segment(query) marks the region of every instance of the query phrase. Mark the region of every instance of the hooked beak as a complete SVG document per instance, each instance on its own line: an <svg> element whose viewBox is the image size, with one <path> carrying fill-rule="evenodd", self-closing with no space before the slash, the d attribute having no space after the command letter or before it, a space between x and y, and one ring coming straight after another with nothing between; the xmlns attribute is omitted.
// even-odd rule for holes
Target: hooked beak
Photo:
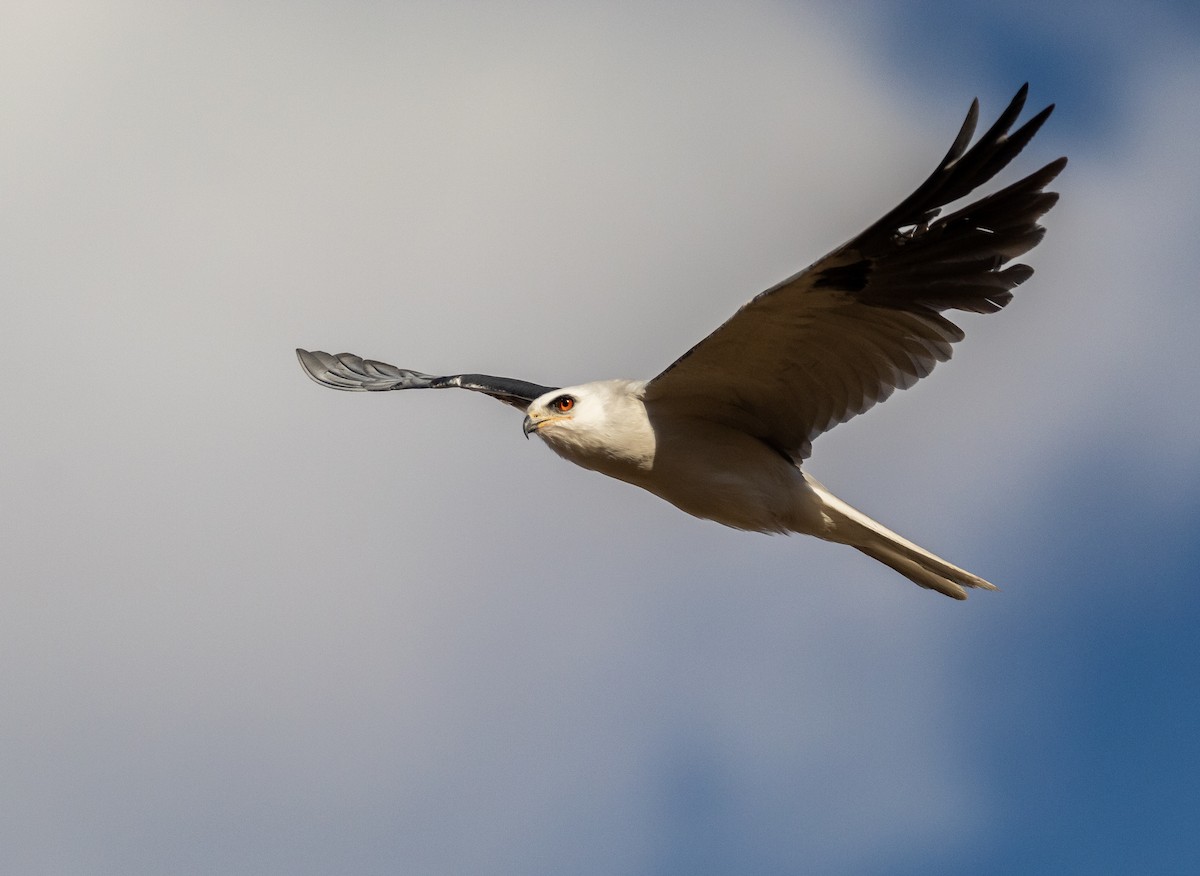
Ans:
<svg viewBox="0 0 1200 876"><path fill-rule="evenodd" d="M531 433L538 431L543 421L539 420L535 420L527 414L523 422L523 431L526 438L528 439Z"/></svg>

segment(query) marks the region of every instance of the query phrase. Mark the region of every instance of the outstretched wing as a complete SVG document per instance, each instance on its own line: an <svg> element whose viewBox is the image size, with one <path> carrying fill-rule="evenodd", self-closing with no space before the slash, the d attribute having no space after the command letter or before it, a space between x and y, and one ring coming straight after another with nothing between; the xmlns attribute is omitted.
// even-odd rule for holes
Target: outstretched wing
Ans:
<svg viewBox="0 0 1200 876"><path fill-rule="evenodd" d="M514 379L477 374L434 376L415 371L403 369L375 360L369 360L347 353L332 355L324 352L296 349L297 356L304 371L317 383L335 389L349 391L382 391L421 388L459 388L483 393L522 410L526 409L531 402L554 388Z"/></svg>
<svg viewBox="0 0 1200 876"><path fill-rule="evenodd" d="M960 328L940 314L947 309L992 313L1010 302L1013 288L1033 275L1028 265L1006 263L1033 248L1045 233L1036 221L1054 205L1058 195L1043 191L1067 163L1063 157L1004 189L938 220L941 209L992 179L1022 150L1054 109L1049 105L1012 134L1007 133L1023 109L1028 86L1023 86L995 124L968 150L978 119L978 101L974 102L952 147L933 174L906 200L848 243L757 297L648 384L645 402L661 412L718 421L755 435L798 461L808 456L813 438L926 376L937 363L951 358L951 345L964 337Z"/></svg>

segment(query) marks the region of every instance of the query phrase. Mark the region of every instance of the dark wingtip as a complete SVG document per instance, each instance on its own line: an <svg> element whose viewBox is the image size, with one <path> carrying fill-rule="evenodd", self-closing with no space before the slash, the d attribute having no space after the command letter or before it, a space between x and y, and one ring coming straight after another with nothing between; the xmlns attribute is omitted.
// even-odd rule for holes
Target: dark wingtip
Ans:
<svg viewBox="0 0 1200 876"><path fill-rule="evenodd" d="M311 352L301 348L296 348L295 353L298 360L303 370L312 378L318 382L323 382L317 377L318 373L327 367L320 359L321 355L328 357L328 355L320 352Z"/></svg>
<svg viewBox="0 0 1200 876"><path fill-rule="evenodd" d="M956 137L941 163L940 167L946 167L952 164L964 154L977 128L980 110L979 99L973 99L963 123Z"/></svg>
<svg viewBox="0 0 1200 876"><path fill-rule="evenodd" d="M1029 91L1029 83L1025 81L1018 89L1010 103L1007 111L1012 111L1014 118L1019 115L1027 100Z"/></svg>
<svg viewBox="0 0 1200 876"><path fill-rule="evenodd" d="M1050 163L1044 168L1050 175L1051 180L1055 178L1068 164L1068 156L1061 156Z"/></svg>
<svg viewBox="0 0 1200 876"><path fill-rule="evenodd" d="M302 368L311 375L312 375L323 366L319 357L329 355L319 352L311 352L302 348L296 348L295 353L298 360Z"/></svg>

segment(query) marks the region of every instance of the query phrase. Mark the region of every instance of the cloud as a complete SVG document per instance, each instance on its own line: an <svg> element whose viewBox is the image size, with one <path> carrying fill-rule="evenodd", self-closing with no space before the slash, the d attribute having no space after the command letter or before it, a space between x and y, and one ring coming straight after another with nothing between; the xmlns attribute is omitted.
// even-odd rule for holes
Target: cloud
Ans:
<svg viewBox="0 0 1200 876"><path fill-rule="evenodd" d="M725 532L619 484L568 468L522 439L511 411L459 393L366 397L317 392L290 358L294 345L344 348L420 369L473 369L555 383L656 372L749 297L850 236L910 189L944 151L976 84L918 95L862 63L855 32L831 13L764 5L572 9L534 4L488 9L435 5L287 9L31 6L19 13L28 46L8 59L5 266L15 379L7 381L3 527L13 540L0 640L7 719L3 854L18 869L157 872L194 859L199 869L275 872L673 872L701 860L844 873L947 854L981 828L994 804L964 734L976 705L953 698L964 634L990 605L934 600L857 555L818 543ZM1187 334L1197 171L1186 152L1196 68L1167 57L1141 77L1119 149L1073 161L1031 284L1004 315L967 321L971 341L932 380L818 442L815 471L851 500L960 563L1005 557L992 528L1040 501L1039 483L1085 440L1107 448L1147 441L1131 470L1163 484L1196 464L1182 419L1195 390L1154 376L1195 362ZM1057 155L1053 122L1022 168Z"/></svg>

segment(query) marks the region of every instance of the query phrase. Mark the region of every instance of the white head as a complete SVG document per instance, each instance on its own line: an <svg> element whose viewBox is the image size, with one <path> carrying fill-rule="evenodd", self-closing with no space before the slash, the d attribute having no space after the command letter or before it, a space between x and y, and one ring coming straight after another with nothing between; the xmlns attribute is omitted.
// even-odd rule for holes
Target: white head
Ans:
<svg viewBox="0 0 1200 876"><path fill-rule="evenodd" d="M536 399L529 405L523 426L526 436L535 433L560 455L584 467L604 471L631 465L638 468L648 467L653 460L654 436L642 402L643 381L607 380L553 390Z"/></svg>

